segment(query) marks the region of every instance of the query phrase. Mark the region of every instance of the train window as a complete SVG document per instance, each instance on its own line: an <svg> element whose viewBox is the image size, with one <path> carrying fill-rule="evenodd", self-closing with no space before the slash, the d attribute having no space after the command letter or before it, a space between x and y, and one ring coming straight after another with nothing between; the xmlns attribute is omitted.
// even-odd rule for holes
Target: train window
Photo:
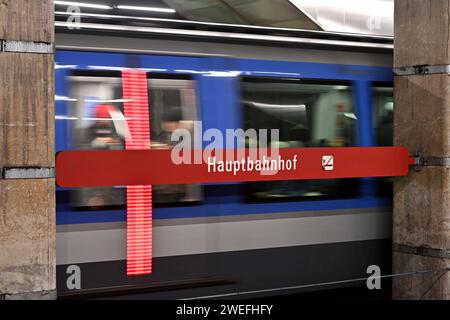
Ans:
<svg viewBox="0 0 450 320"><path fill-rule="evenodd" d="M193 126L193 121L197 120L197 114L195 90L195 82L191 80L163 79L149 79L149 103L151 107L150 117L151 123L151 148L171 148L175 143L171 141L171 133L175 130L181 128L190 130L192 134ZM153 202L156 204L186 202L193 202L201 200L201 187L198 185L155 185L153 188Z"/></svg>
<svg viewBox="0 0 450 320"><path fill-rule="evenodd" d="M276 80L249 78L244 78L241 84L245 123L245 128L264 129L278 129L280 138L278 145L283 148L306 147L334 147L355 146L355 140L357 118L355 116L350 84L343 82L333 82L294 80ZM336 180L260 182L247 183L250 200L286 199L291 200L295 198L306 199L349 198L357 196L358 190L358 179L340 179Z"/></svg>
<svg viewBox="0 0 450 320"><path fill-rule="evenodd" d="M393 91L393 87L383 86L375 86L372 88L373 96L373 102L374 122L375 136L376 142L378 146L393 146L393 112L394 108Z"/></svg>
<svg viewBox="0 0 450 320"><path fill-rule="evenodd" d="M393 146L393 124L394 102L392 85L388 84L375 84L372 89L373 103L373 122L376 144L379 146ZM376 187L377 196L382 197L392 197L393 193L393 178L380 178L376 180Z"/></svg>
<svg viewBox="0 0 450 320"><path fill-rule="evenodd" d="M124 100L122 92L122 81L120 74L105 76L100 75L78 75L70 77L72 107L70 116L73 148L81 150L119 150L125 148L125 141L128 131L127 120L124 115ZM195 81L187 79L150 78L148 82L148 93L151 136L151 148L171 148L170 133L179 127L192 128L197 116L195 85ZM125 205L126 199L125 187L118 186L113 188L86 188L75 190L71 194L72 202L76 207L92 209L96 208ZM202 196L201 187L197 185L154 185L153 190L153 203L157 205L175 204L181 202L191 202L200 201Z"/></svg>

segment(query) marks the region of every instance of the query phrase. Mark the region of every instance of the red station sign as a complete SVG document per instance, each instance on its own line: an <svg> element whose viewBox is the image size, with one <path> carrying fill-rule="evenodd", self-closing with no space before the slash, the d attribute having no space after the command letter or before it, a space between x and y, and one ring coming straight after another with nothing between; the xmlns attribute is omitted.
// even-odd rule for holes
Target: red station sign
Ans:
<svg viewBox="0 0 450 320"><path fill-rule="evenodd" d="M279 160L285 160L290 161L290 170L287 169L288 163L276 172L264 174L256 168L254 163L251 171L247 165L249 149L243 150L242 156L238 157L236 149L231 171L221 170L218 161L214 164L203 161L199 164L175 164L172 160L172 150L94 151L65 151L57 154L56 160L57 174L56 180L58 185L64 187L80 187L132 185L207 183L282 180L304 180L350 178L402 176L407 175L409 167L413 163L413 159L409 157L408 149L403 147L344 147L342 148L293 148L279 149ZM191 159L202 158L203 154L201 150L191 151ZM238 162L240 164L237 171L233 170ZM222 150L225 155L227 150Z"/></svg>

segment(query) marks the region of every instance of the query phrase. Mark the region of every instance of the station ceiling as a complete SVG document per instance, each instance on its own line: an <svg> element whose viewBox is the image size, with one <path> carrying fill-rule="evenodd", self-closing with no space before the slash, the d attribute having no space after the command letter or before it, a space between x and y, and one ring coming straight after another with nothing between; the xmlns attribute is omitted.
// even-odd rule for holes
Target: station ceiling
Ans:
<svg viewBox="0 0 450 320"><path fill-rule="evenodd" d="M318 24L293 5L290 1L286 0L187 0L163 0L169 5L174 8L187 19L194 20L235 24L243 24L263 26L317 30L322 30Z"/></svg>

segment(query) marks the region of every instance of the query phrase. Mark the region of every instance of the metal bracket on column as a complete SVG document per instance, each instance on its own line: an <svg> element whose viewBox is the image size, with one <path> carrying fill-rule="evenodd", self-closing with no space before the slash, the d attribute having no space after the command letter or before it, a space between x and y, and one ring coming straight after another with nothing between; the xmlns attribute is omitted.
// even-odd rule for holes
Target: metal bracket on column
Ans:
<svg viewBox="0 0 450 320"><path fill-rule="evenodd" d="M396 244L394 243L392 247L393 251L402 253L418 255L423 256L431 257L435 258L450 259L450 250L446 249L441 249L422 247L417 247L406 245L400 244Z"/></svg>
<svg viewBox="0 0 450 320"><path fill-rule="evenodd" d="M50 179L55 178L55 168L27 168L24 167L20 168L2 168L0 178L5 180L16 179Z"/></svg>
<svg viewBox="0 0 450 320"><path fill-rule="evenodd" d="M427 166L436 167L442 167L442 166L446 167L446 166L450 167L450 157L429 157L425 156L420 152L416 152L413 157L415 159L414 164L414 169L417 173L421 171L423 167L429 167Z"/></svg>
<svg viewBox="0 0 450 320"><path fill-rule="evenodd" d="M413 66L409 66L405 67L394 68L394 74L398 76L418 75L439 74L450 74L450 65L417 65Z"/></svg>
<svg viewBox="0 0 450 320"><path fill-rule="evenodd" d="M24 53L50 54L54 52L54 48L53 44L41 42L24 41L8 40L0 40L0 52Z"/></svg>

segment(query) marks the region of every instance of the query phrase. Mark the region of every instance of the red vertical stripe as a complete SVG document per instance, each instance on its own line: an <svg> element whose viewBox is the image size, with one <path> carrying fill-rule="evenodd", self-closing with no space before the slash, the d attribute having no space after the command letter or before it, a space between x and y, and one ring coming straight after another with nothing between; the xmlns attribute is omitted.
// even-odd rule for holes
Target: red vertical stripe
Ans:
<svg viewBox="0 0 450 320"><path fill-rule="evenodd" d="M140 186L127 186L127 276L151 274L152 270L152 185L142 185ZM128 125L131 134L126 138L126 150L145 150L150 149L150 125L148 95L148 85L146 73L140 71L128 70L122 72L123 90L123 95L126 102L124 104L124 112Z"/></svg>

